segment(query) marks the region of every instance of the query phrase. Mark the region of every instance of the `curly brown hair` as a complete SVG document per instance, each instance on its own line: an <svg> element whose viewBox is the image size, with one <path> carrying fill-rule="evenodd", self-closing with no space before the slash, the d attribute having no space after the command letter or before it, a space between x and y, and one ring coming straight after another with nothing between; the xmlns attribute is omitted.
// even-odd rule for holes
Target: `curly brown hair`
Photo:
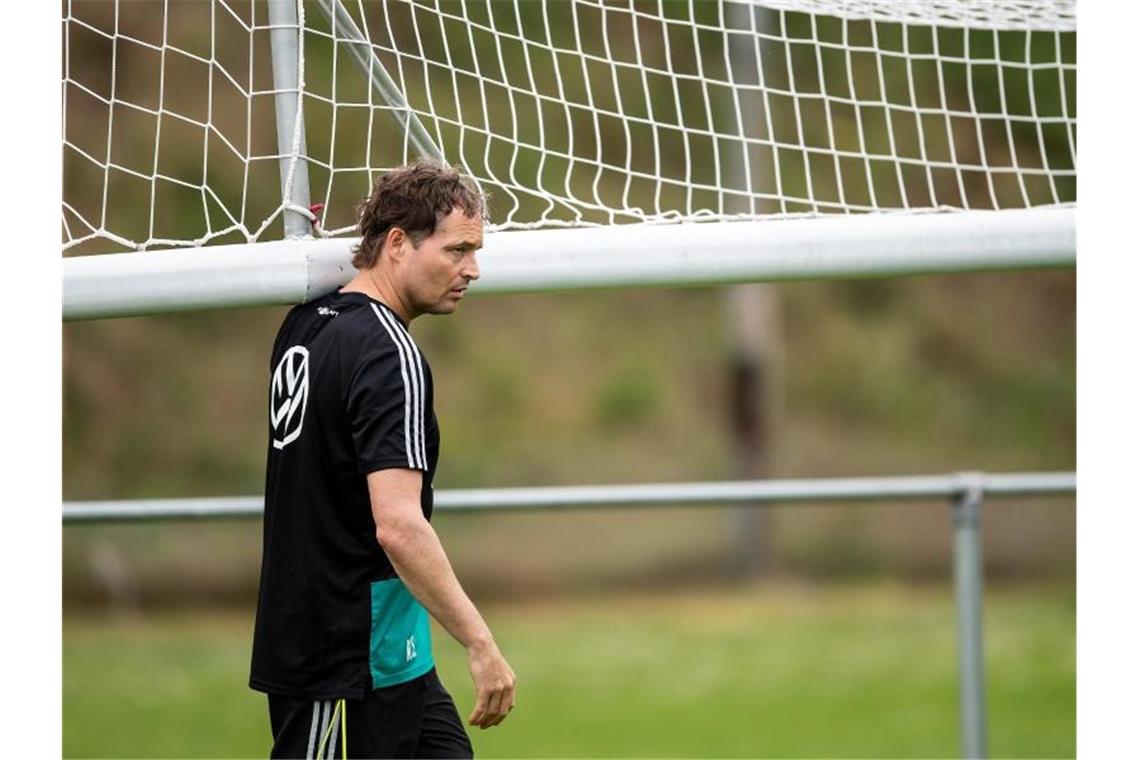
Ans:
<svg viewBox="0 0 1140 760"><path fill-rule="evenodd" d="M358 269L368 269L375 265L388 231L395 226L402 229L416 247L436 230L437 221L458 207L469 217L486 217L486 201L472 181L454 169L426 160L422 160L386 173L377 180L370 195L357 209L360 241L353 249L352 265Z"/></svg>

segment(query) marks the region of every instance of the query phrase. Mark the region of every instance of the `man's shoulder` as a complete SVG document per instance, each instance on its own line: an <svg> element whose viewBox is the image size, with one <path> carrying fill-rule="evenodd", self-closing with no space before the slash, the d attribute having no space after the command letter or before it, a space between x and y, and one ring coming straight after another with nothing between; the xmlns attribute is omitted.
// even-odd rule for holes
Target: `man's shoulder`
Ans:
<svg viewBox="0 0 1140 760"><path fill-rule="evenodd" d="M412 337L400 319L385 305L359 293L342 293L335 291L311 301L292 307L279 330L274 355L293 345L303 345L311 349L317 347L334 348L333 354L352 363L373 362L380 358L403 364L410 362L421 365L424 361Z"/></svg>
<svg viewBox="0 0 1140 760"><path fill-rule="evenodd" d="M408 329L388 306L357 293L339 294L342 298L325 301L319 299L311 304L316 319L326 320L326 330L333 341L351 343L357 356L362 358L380 355L396 359L402 354L419 357L419 351Z"/></svg>
<svg viewBox="0 0 1140 760"><path fill-rule="evenodd" d="M306 333L313 337L320 335L335 338L348 337L352 339L364 341L377 331L377 321L366 303L345 298L343 294L334 291L311 301L295 305L287 314L280 329L280 333Z"/></svg>

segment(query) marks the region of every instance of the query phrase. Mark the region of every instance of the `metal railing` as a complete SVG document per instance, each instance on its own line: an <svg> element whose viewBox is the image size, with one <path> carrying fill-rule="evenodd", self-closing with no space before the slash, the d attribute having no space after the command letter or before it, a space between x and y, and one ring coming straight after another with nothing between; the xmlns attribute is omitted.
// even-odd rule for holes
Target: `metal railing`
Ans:
<svg viewBox="0 0 1140 760"><path fill-rule="evenodd" d="M779 480L631 485L445 490L435 493L436 510L459 513L655 506L771 505L810 502L841 502L948 499L952 506L954 574L959 651L960 725L963 757L980 758L986 755L984 652L982 621L982 552L981 519L984 498L1061 495L1076 493L1075 472L991 474L968 472L947 475L796 480ZM147 500L66 502L63 506L63 520L67 523L258 517L264 509L262 496Z"/></svg>
<svg viewBox="0 0 1140 760"><path fill-rule="evenodd" d="M985 474L980 472L925 476L801 479L653 484L440 490L434 497L435 509L455 512L570 509L602 506L609 507L726 505L775 505L780 503L838 501L960 499L970 491L980 489L985 496L1008 497L1075 493L1074 472ZM64 504L63 520L69 522L180 519L260 516L263 508L262 496L133 500L72 501Z"/></svg>

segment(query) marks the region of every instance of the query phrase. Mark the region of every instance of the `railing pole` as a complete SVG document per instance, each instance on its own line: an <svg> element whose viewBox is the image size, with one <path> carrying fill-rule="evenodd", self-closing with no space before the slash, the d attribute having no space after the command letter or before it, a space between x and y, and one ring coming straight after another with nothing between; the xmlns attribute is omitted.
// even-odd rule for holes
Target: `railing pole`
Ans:
<svg viewBox="0 0 1140 760"><path fill-rule="evenodd" d="M310 194L306 161L303 157L307 152L303 118L297 119L302 108L300 90L300 57L301 33L296 0L268 0L268 14L271 28L270 35L275 101L276 126L283 201L302 208L308 208ZM290 239L310 237L312 229L308 216L288 208L283 211L285 238Z"/></svg>
<svg viewBox="0 0 1140 760"><path fill-rule="evenodd" d="M984 493L980 478L968 486L956 500L953 506L954 540L954 565L959 653L960 695L960 721L962 756L971 759L986 757L986 725L984 671L984 653L982 611L982 587L983 583L981 513Z"/></svg>

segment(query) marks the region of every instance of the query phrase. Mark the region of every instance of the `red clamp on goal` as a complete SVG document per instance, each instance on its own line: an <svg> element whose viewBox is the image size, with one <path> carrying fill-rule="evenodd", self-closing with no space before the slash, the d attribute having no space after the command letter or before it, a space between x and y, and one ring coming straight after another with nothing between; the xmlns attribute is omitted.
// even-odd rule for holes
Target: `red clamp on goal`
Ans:
<svg viewBox="0 0 1140 760"><path fill-rule="evenodd" d="M324 203L317 203L309 205L309 210L314 216L319 217L324 207ZM320 222L319 219L312 219L311 223L314 233L318 231L320 226Z"/></svg>

